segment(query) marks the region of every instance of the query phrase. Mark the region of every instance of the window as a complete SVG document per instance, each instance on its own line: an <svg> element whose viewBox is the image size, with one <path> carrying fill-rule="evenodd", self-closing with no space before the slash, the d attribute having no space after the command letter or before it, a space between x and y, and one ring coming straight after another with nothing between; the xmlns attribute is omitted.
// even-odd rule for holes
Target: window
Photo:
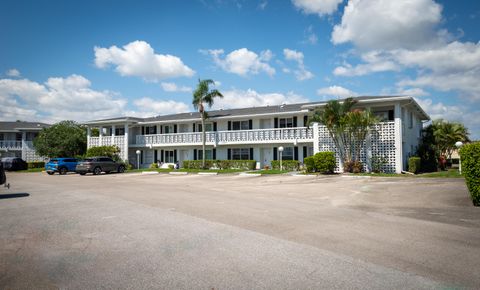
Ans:
<svg viewBox="0 0 480 290"><path fill-rule="evenodd" d="M208 149L204 151L206 152L205 159L210 160L214 159L213 158L213 151L211 149ZM200 161L203 157L203 150L198 150L198 158Z"/></svg>
<svg viewBox="0 0 480 290"><path fill-rule="evenodd" d="M16 133L16 141L22 141L22 133Z"/></svg>
<svg viewBox="0 0 480 290"><path fill-rule="evenodd" d="M156 134L156 125L152 125L154 126L145 126L145 134L147 135L152 134Z"/></svg>
<svg viewBox="0 0 480 290"><path fill-rule="evenodd" d="M249 130L249 121L233 121L232 124L232 130Z"/></svg>
<svg viewBox="0 0 480 290"><path fill-rule="evenodd" d="M174 130L173 125L165 125L164 128L163 133L166 134L174 133Z"/></svg>
<svg viewBox="0 0 480 290"><path fill-rule="evenodd" d="M233 148L235 149L231 149L232 155L232 160L250 160L250 149L248 148Z"/></svg>
<svg viewBox="0 0 480 290"><path fill-rule="evenodd" d="M374 116L378 118L380 122L384 122L389 120L389 112L387 111L380 111L378 112L373 112Z"/></svg>
<svg viewBox="0 0 480 290"><path fill-rule="evenodd" d="M165 157L165 163L175 163L174 156L174 151L172 150L166 150L164 151Z"/></svg>
<svg viewBox="0 0 480 290"><path fill-rule="evenodd" d="M110 158L103 157L98 159L100 160L98 161L103 162L112 162L114 161Z"/></svg>
<svg viewBox="0 0 480 290"><path fill-rule="evenodd" d="M125 135L125 131L124 128L115 128L115 135L121 136L119 135Z"/></svg>
<svg viewBox="0 0 480 290"><path fill-rule="evenodd" d="M284 147L284 149L282 153L282 160L293 160L294 158L294 151L293 147Z"/></svg>
<svg viewBox="0 0 480 290"><path fill-rule="evenodd" d="M279 128L292 128L293 126L293 118L280 118L279 121Z"/></svg>
<svg viewBox="0 0 480 290"><path fill-rule="evenodd" d="M5 140L4 133L0 133L0 141L1 141Z"/></svg>

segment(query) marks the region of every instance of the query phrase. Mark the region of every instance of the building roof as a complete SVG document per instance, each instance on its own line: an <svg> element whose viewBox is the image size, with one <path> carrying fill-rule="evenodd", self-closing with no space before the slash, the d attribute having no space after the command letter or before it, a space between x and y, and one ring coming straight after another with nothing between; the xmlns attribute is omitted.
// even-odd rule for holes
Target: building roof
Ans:
<svg viewBox="0 0 480 290"><path fill-rule="evenodd" d="M288 113L307 112L316 108L321 107L328 103L328 101L322 101L318 102L314 102L291 104L287 104L267 106L214 110L208 111L208 115L210 119L235 118L235 117L267 115L283 114ZM144 118L128 117L122 117L90 121L89 121L84 124L97 124L129 121L136 123L151 123L175 121L185 121L200 120L200 114L197 112L185 112L187 113L182 113L166 115L161 115L153 117ZM387 101L399 101L403 100L410 101L424 120L429 120L429 117L412 97L406 96L361 96L353 98L361 104L368 103L381 103ZM338 101L342 101L345 99L341 99Z"/></svg>
<svg viewBox="0 0 480 290"><path fill-rule="evenodd" d="M0 131L18 132L23 131L29 131L40 130L42 129L50 126L49 124L38 122L30 122L22 121L10 122L0 121Z"/></svg>

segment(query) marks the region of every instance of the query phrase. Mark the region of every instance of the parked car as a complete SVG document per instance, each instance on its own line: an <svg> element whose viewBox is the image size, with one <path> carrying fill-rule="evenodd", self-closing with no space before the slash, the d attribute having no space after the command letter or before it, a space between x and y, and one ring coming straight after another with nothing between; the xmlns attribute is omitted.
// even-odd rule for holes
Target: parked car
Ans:
<svg viewBox="0 0 480 290"><path fill-rule="evenodd" d="M28 168L28 164L22 159L18 157L5 157L1 159L1 160L4 170L10 171L23 170L27 170Z"/></svg>
<svg viewBox="0 0 480 290"><path fill-rule="evenodd" d="M78 163L75 171L81 175L84 175L91 172L95 175L101 174L101 172L109 173L114 172L123 173L125 170L125 166L123 163L114 161L114 160L108 157L89 157Z"/></svg>
<svg viewBox="0 0 480 290"><path fill-rule="evenodd" d="M49 175L53 175L57 171L60 175L64 175L68 172L75 172L78 160L74 158L53 158L49 160L49 162L45 164L45 170Z"/></svg>

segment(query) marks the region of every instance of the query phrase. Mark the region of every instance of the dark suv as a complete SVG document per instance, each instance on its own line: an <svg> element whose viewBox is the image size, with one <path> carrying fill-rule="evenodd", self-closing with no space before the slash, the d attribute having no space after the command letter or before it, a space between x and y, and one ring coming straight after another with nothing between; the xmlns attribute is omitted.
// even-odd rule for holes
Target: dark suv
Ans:
<svg viewBox="0 0 480 290"><path fill-rule="evenodd" d="M101 174L101 172L107 173L114 172L123 173L125 170L125 166L123 163L117 162L112 159L108 157L90 157L83 160L79 162L76 167L76 172L81 175L85 175L85 174L90 172L96 175Z"/></svg>

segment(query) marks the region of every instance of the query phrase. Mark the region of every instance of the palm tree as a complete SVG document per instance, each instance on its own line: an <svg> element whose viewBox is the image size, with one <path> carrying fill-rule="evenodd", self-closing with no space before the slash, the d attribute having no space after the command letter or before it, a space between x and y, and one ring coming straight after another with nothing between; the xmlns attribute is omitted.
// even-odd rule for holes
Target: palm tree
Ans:
<svg viewBox="0 0 480 290"><path fill-rule="evenodd" d="M453 152L456 148L455 143L458 141L469 142L468 131L464 125L460 123L453 122L449 122L441 119L435 120L432 124L434 132L435 141L437 149L441 154L446 156L451 162L451 156Z"/></svg>
<svg viewBox="0 0 480 290"><path fill-rule="evenodd" d="M330 135L333 140L342 161L344 161L348 158L345 146L347 145L347 137L345 134L346 128L345 117L348 112L350 112L357 101L352 98L348 98L341 102L335 100L331 100L324 106L322 110L317 110L312 118L310 118L309 123L317 122L322 124L326 126Z"/></svg>
<svg viewBox="0 0 480 290"><path fill-rule="evenodd" d="M214 85L214 81L210 79L202 80L199 79L199 82L196 89L193 94L193 99L192 103L195 110L199 112L201 117L202 131L202 168L205 168L205 151L206 141L205 120L209 117L205 109L205 104L210 108L214 103L214 98L217 97L223 98L223 96L218 90L209 88L210 85Z"/></svg>

